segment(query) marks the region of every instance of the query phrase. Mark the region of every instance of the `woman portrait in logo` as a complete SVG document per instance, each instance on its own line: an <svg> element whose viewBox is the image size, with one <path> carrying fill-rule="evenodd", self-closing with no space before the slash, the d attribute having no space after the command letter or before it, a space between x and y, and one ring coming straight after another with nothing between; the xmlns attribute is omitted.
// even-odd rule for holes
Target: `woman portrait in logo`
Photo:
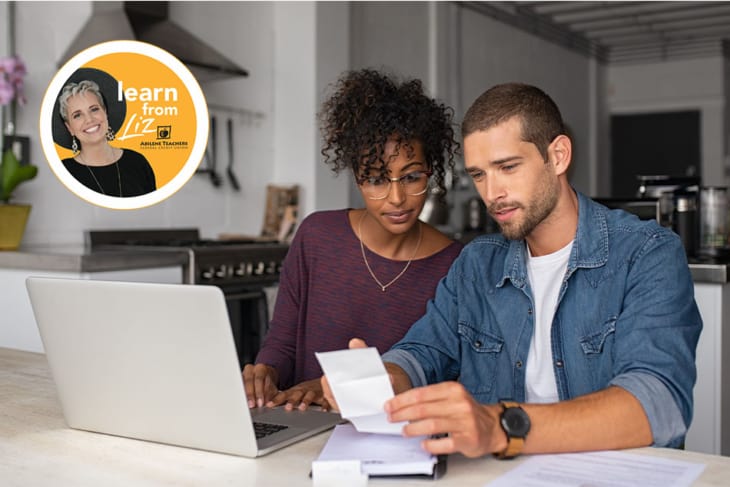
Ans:
<svg viewBox="0 0 730 487"><path fill-rule="evenodd" d="M118 81L106 72L92 68L80 68L67 80L55 103L53 121L53 138L56 144L71 150L74 156L62 160L67 170L81 183L94 191L113 197L130 197L146 194L156 190L155 173L144 155L132 150L111 145L126 116L126 101L118 88Z"/></svg>

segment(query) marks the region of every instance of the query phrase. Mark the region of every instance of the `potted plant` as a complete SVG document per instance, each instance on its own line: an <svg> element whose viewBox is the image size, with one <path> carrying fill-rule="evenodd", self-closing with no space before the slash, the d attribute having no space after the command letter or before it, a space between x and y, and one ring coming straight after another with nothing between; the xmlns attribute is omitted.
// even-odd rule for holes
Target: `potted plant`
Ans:
<svg viewBox="0 0 730 487"><path fill-rule="evenodd" d="M31 207L27 204L10 204L13 192L20 183L34 178L37 173L37 167L29 164L21 166L12 150L6 150L2 155L0 163L0 206L0 250L12 250L17 249L21 242Z"/></svg>
<svg viewBox="0 0 730 487"><path fill-rule="evenodd" d="M17 249L22 239L30 209L30 205L24 204L11 204L11 199L14 191L18 185L35 177L37 173L37 167L30 164L21 165L13 150L9 148L1 152L0 161L0 250L12 250ZM23 91L23 79L26 73L24 63L16 56L0 58L0 106L2 110L2 136L0 136L0 149L11 145L6 143L5 137L16 135L14 120L16 104L25 102Z"/></svg>

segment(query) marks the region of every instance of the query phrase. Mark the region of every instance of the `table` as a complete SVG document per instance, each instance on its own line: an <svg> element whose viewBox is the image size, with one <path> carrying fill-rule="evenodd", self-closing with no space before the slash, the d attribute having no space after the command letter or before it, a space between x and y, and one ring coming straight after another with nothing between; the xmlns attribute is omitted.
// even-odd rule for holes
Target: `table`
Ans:
<svg viewBox="0 0 730 487"><path fill-rule="evenodd" d="M312 460L316 458L329 436L327 432L257 459L251 459L69 429L65 424L44 354L0 348L0 482L4 486L28 486L45 485L81 487L88 486L214 486L223 485L248 486L312 485L309 474ZM370 484L378 486L482 486L521 463L526 456L510 461L500 461L490 457L471 459L453 454L449 459L447 475L438 481L403 479L373 479ZM641 448L629 452L707 464L695 486L726 486L730 477L730 457L667 449Z"/></svg>

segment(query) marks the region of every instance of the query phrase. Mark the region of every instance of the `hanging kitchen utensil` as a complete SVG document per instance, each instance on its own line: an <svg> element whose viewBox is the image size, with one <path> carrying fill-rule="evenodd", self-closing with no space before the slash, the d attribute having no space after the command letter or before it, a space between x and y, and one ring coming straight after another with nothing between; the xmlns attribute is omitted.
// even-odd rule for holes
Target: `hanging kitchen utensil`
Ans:
<svg viewBox="0 0 730 487"><path fill-rule="evenodd" d="M211 152L211 139L209 136L208 142L203 155L203 159L201 163L196 171L196 174L209 174L211 170L211 161L212 157Z"/></svg>
<svg viewBox="0 0 730 487"><path fill-rule="evenodd" d="M240 191L240 185L238 180L233 170L234 157L233 144L233 119L228 117L227 124L227 131L228 153L228 158L227 175L234 190L236 191Z"/></svg>
<svg viewBox="0 0 730 487"><path fill-rule="evenodd" d="M216 143L216 120L215 116L212 116L210 122L210 130L208 142L203 157L205 164L205 168L200 168L195 172L198 174L208 174L211 181L215 187L219 187L221 183L221 179L215 170L217 154Z"/></svg>
<svg viewBox="0 0 730 487"><path fill-rule="evenodd" d="M204 152L201 165L200 165L196 171L196 174L206 174L210 172L209 168L210 162L210 149L206 148L205 152Z"/></svg>
<svg viewBox="0 0 730 487"><path fill-rule="evenodd" d="M210 138L212 151L212 155L209 167L210 169L210 178L212 183L214 187L220 187L222 181L220 175L216 172L217 158L217 140L216 119L215 115L212 115L210 123Z"/></svg>

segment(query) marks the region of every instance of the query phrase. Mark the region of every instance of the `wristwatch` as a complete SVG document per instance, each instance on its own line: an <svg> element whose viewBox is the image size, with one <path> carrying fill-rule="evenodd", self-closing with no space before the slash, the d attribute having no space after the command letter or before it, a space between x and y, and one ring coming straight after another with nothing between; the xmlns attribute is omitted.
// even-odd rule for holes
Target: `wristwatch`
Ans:
<svg viewBox="0 0 730 487"><path fill-rule="evenodd" d="M512 458L520 454L524 446L524 442L531 426L530 419L526 412L520 407L518 403L509 401L500 401L503 409L500 415L500 423L502 428L506 433L508 442L507 446L503 451L495 453L496 458L507 459Z"/></svg>

